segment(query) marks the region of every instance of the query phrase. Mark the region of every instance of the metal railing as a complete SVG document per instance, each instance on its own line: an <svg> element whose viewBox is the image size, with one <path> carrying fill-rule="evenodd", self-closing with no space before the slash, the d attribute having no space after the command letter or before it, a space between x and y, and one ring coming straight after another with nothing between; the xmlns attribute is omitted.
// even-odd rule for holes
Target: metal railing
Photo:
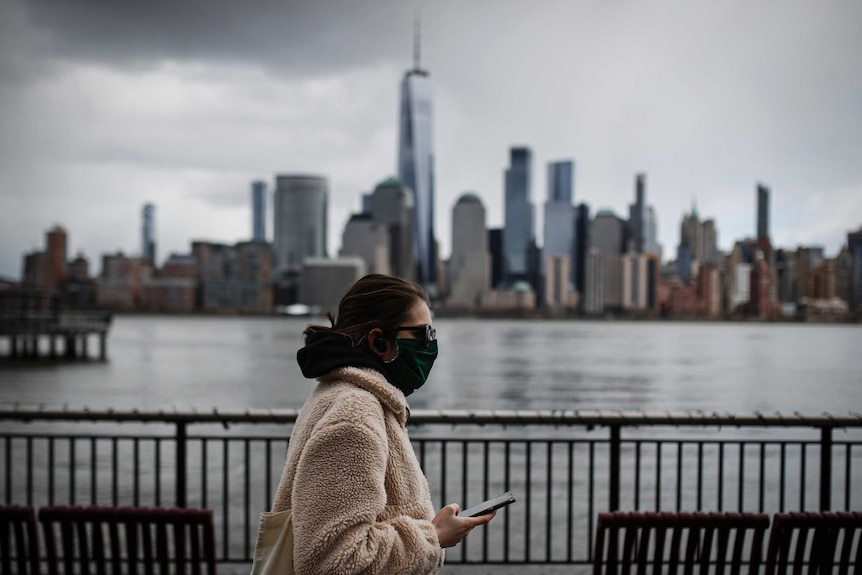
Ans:
<svg viewBox="0 0 862 575"><path fill-rule="evenodd" d="M457 500L463 507L511 489L519 502L499 513L497 519L447 554L447 564L583 564L591 562L595 516L601 511L621 509L750 511L767 512L862 508L858 467L862 464L862 416L676 413L413 411L410 420L414 449L430 484L435 507ZM4 502L34 505L67 504L190 506L215 510L220 562L243 563L250 561L260 512L268 509L279 478L296 410L250 411L136 411L0 408L0 497Z"/></svg>

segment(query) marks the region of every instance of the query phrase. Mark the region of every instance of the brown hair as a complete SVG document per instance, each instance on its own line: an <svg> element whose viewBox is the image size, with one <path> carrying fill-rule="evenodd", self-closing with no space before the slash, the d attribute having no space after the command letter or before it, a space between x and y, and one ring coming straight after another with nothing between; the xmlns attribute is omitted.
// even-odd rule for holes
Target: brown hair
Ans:
<svg viewBox="0 0 862 575"><path fill-rule="evenodd" d="M421 286L397 277L379 274L370 274L359 279L348 289L339 303L337 318L327 311L327 316L331 323L331 327L310 324L303 333L306 337L318 331L331 330L347 335L355 342L360 343L371 329L380 328L385 337L394 337L397 328L412 307L419 301L423 301L430 306L429 296Z"/></svg>

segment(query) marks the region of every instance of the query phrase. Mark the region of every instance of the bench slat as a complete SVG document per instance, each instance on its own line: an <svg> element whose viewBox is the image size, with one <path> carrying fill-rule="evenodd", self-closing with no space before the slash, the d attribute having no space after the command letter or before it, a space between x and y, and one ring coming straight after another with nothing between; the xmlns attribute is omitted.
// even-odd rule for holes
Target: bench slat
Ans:
<svg viewBox="0 0 862 575"><path fill-rule="evenodd" d="M756 573L761 562L764 535L770 524L769 515L756 513L656 512L612 512L599 514L595 542L593 569L594 575L625 573L674 575L680 572L686 575L706 573L741 575L745 566L753 567ZM618 545L623 540L622 550Z"/></svg>
<svg viewBox="0 0 862 575"><path fill-rule="evenodd" d="M0 570L3 574L11 573L25 574L41 574L40 553L36 516L33 506L9 504L11 505L0 505Z"/></svg>
<svg viewBox="0 0 862 575"><path fill-rule="evenodd" d="M51 575L63 573L67 575L74 573L101 575L120 571L124 563L128 572L138 572L142 565L146 573L201 573L216 575L216 561L214 529L212 511L199 509L60 506L40 508L38 521L42 524L47 550L49 571ZM56 530L59 530L62 544L58 550Z"/></svg>

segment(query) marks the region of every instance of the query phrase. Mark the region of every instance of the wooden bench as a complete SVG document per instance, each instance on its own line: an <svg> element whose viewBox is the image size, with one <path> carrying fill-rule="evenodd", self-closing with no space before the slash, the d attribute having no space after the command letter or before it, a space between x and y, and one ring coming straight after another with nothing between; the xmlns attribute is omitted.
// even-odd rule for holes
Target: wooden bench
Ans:
<svg viewBox="0 0 862 575"><path fill-rule="evenodd" d="M40 557L37 525L34 507L15 505L0 506L0 574L7 575L15 574L24 575L38 575L40 571Z"/></svg>
<svg viewBox="0 0 862 575"><path fill-rule="evenodd" d="M832 573L843 575L850 573L862 574L862 512L797 512L775 514L771 528L766 560L766 575L789 574L828 575ZM855 571L849 571L852 564Z"/></svg>
<svg viewBox="0 0 862 575"><path fill-rule="evenodd" d="M770 522L768 514L700 512L612 512L598 514L593 562L593 575L639 574L716 574L738 575L742 573L758 573L763 552L763 544Z"/></svg>
<svg viewBox="0 0 862 575"><path fill-rule="evenodd" d="M115 507L56 506L40 508L38 517L43 530L48 573L52 575L123 573L216 575L216 561L212 510Z"/></svg>

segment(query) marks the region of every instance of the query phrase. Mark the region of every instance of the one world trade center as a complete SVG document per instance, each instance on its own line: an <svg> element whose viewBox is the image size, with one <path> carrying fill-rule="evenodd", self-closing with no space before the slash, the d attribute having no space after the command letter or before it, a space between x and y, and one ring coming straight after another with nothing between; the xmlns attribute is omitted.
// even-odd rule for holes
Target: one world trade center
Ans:
<svg viewBox="0 0 862 575"><path fill-rule="evenodd" d="M414 51L414 67L405 73L401 86L400 124L398 156L398 175L402 182L414 192L415 197L413 249L417 264L417 281L427 289L432 296L436 294L436 255L434 229L434 170L432 138L432 85L427 72L421 69L419 59L419 37L417 24Z"/></svg>

